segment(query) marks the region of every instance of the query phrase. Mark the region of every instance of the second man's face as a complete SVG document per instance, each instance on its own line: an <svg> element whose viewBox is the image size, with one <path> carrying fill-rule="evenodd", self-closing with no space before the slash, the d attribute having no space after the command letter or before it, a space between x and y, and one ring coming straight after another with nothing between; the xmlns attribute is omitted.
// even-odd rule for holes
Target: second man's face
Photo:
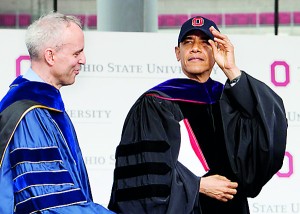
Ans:
<svg viewBox="0 0 300 214"><path fill-rule="evenodd" d="M184 73L190 78L195 79L194 76L203 76L205 79L209 77L215 62L212 51L212 48L208 42L208 37L201 31L197 30L189 33L183 40L175 50L177 59L179 61L181 61L181 66Z"/></svg>

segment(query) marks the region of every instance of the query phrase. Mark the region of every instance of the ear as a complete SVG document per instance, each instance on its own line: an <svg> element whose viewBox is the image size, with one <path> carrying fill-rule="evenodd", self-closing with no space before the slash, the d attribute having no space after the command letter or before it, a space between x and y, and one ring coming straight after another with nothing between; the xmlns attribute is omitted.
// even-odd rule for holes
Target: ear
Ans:
<svg viewBox="0 0 300 214"><path fill-rule="evenodd" d="M175 48L175 52L177 60L178 61L180 61L180 49L177 45Z"/></svg>
<svg viewBox="0 0 300 214"><path fill-rule="evenodd" d="M53 65L54 63L54 53L52 49L51 48L47 48L44 53L44 57L46 61L48 64Z"/></svg>

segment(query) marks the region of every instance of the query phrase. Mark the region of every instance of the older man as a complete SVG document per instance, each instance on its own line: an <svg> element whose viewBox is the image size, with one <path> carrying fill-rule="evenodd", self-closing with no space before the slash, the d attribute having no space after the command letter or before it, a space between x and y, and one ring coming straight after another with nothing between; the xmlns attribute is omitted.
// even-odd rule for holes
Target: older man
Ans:
<svg viewBox="0 0 300 214"><path fill-rule="evenodd" d="M25 74L16 78L10 86L9 90L0 103L0 155L1 159L0 166L0 213L6 214L49 213L79 214L86 213L112 213L100 205L93 202L87 173L73 125L65 110L64 104L59 90L61 87L73 84L82 64L86 62L84 51L84 35L79 20L73 16L68 16L58 13L51 13L41 17L29 26L26 35L26 44L31 60L31 66Z"/></svg>

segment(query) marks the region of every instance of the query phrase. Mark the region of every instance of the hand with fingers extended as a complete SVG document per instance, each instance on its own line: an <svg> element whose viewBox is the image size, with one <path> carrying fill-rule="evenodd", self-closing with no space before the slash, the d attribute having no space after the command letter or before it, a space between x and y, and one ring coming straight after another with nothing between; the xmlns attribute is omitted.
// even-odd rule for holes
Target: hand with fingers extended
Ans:
<svg viewBox="0 0 300 214"><path fill-rule="evenodd" d="M214 42L213 40L209 40L209 42L213 50L213 55L216 62L221 69L229 79L230 80L231 80L235 78L240 75L241 75L240 69L236 66L235 61L234 50L234 46L226 35L222 34L212 26L208 29L210 30L214 37Z"/></svg>
<svg viewBox="0 0 300 214"><path fill-rule="evenodd" d="M200 181L200 192L212 198L214 198L221 201L226 202L229 200L233 199L234 196L237 192L236 188L238 187L238 183L237 182L233 182L226 178L226 177L218 175L211 175L213 176L202 177Z"/></svg>

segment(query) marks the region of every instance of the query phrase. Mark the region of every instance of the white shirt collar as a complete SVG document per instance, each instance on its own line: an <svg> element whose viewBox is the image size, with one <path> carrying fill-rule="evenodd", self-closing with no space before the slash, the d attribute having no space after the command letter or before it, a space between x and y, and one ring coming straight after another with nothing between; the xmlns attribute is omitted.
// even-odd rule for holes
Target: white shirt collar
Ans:
<svg viewBox="0 0 300 214"><path fill-rule="evenodd" d="M29 80L29 81L44 82L30 67L25 74L24 73L23 78L25 78Z"/></svg>

